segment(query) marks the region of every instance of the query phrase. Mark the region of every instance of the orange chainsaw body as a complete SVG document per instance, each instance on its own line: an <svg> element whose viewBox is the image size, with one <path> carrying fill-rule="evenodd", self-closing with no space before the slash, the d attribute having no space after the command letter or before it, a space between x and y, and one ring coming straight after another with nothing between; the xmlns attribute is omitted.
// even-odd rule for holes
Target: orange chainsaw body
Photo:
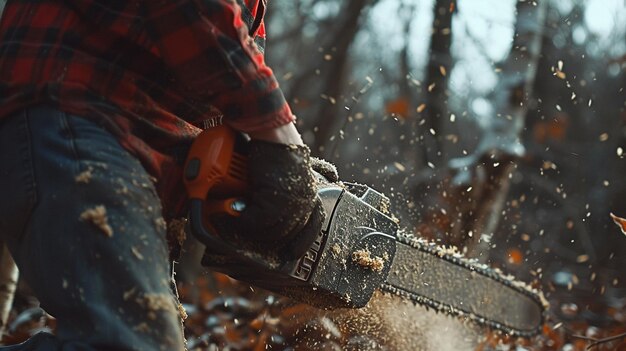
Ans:
<svg viewBox="0 0 626 351"><path fill-rule="evenodd" d="M239 215L237 208L238 203L248 190L246 162L247 144L246 137L227 126L221 125L203 131L194 141L188 155L184 170L184 182L189 198L203 201L206 214L224 213L235 216Z"/></svg>

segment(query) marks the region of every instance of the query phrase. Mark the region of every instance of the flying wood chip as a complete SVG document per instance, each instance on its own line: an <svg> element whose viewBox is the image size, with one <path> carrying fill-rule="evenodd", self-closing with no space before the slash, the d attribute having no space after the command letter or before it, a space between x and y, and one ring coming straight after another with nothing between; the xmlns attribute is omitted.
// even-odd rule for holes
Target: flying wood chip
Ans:
<svg viewBox="0 0 626 351"><path fill-rule="evenodd" d="M611 218L612 218L616 225L618 225L622 232L622 233L626 235L626 219L616 216L612 213L610 213Z"/></svg>

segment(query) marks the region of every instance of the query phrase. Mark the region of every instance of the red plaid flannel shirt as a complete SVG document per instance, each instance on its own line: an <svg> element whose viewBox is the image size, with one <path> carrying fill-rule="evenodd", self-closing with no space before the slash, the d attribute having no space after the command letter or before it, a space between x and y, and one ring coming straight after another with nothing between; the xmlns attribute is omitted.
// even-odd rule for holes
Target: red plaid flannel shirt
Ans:
<svg viewBox="0 0 626 351"><path fill-rule="evenodd" d="M94 120L112 132L124 147L141 160L144 166L158 181L157 187L165 205L180 202L180 160L176 160L176 150L183 150L209 120L223 116L223 121L238 130L248 132L273 128L291 122L294 118L271 70L265 65L262 53L252 38L265 35L261 16L255 18L255 33L251 33L242 16L242 8L233 0L176 0L166 1L144 0L72 0L64 1L42 0L8 0L0 25L0 118L34 104L50 104L66 112ZM258 8L264 9L265 0L246 0L250 12L245 14L254 19Z"/></svg>

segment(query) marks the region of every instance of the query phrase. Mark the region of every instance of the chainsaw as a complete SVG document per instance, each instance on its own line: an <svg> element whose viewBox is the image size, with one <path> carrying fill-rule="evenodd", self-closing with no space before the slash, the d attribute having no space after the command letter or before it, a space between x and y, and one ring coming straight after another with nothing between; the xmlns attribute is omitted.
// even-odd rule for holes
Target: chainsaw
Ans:
<svg viewBox="0 0 626 351"><path fill-rule="evenodd" d="M226 126L216 126L203 131L192 144L184 169L184 181L189 197L189 230L207 249L202 261L203 266L228 275L233 278L323 309L365 307L377 289L447 314L461 316L477 323L516 336L532 336L541 329L547 304L541 293L510 277L485 265L465 258L456 252L433 244L403 232L389 210L389 198L367 186L348 182L330 183L319 177L317 192L326 214L320 233L302 257L290 260L267 256L264 252L255 252L236 243L230 238L222 236L210 220L221 215L238 216L245 208L245 196L248 189L246 178L246 151L247 137Z"/></svg>

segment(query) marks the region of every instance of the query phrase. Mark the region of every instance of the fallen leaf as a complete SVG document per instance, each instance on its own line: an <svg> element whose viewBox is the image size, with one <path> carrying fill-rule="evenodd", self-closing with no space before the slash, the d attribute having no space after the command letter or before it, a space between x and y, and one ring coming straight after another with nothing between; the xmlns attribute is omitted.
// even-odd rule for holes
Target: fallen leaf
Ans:
<svg viewBox="0 0 626 351"><path fill-rule="evenodd" d="M507 259L508 263L515 265L519 265L523 263L524 257L523 253L518 249L516 248L511 248L507 250Z"/></svg>
<svg viewBox="0 0 626 351"><path fill-rule="evenodd" d="M404 118L408 117L409 114L410 104L406 97L400 97L400 98L387 102L385 107L387 114L394 114Z"/></svg>
<svg viewBox="0 0 626 351"><path fill-rule="evenodd" d="M557 70L554 75L558 78L561 79L566 79L566 74L563 72L559 70Z"/></svg>
<svg viewBox="0 0 626 351"><path fill-rule="evenodd" d="M612 213L610 213L610 215L614 222L620 229L622 232L622 233L626 235L626 219L622 218L617 216Z"/></svg>

